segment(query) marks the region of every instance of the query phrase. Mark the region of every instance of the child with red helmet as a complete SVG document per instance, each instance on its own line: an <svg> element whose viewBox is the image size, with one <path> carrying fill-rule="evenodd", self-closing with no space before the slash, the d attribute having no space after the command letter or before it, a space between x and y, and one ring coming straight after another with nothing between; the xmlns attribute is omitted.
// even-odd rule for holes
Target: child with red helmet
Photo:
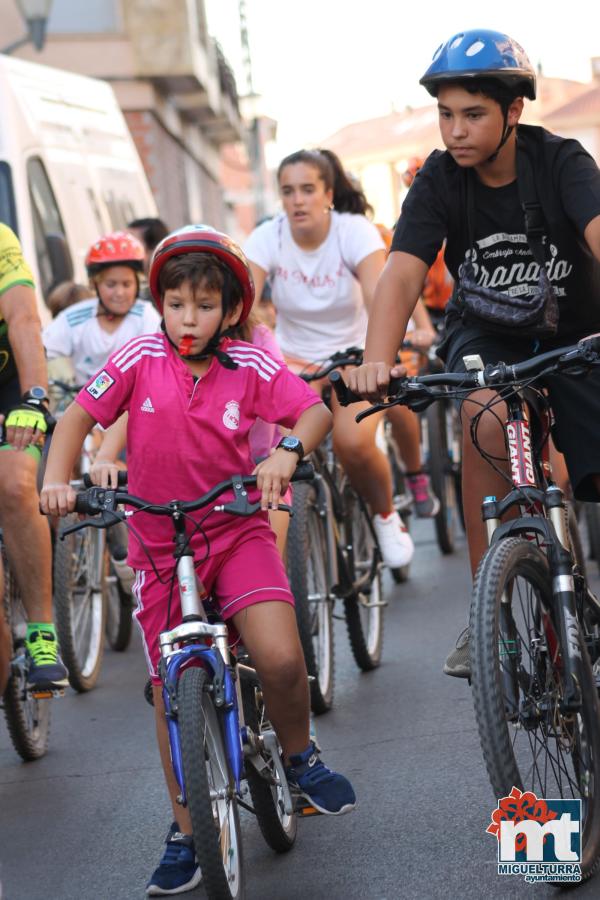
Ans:
<svg viewBox="0 0 600 900"><path fill-rule="evenodd" d="M149 275L150 290L162 318L163 334L146 335L128 342L84 388L57 425L49 456L41 502L44 513L64 515L74 508L75 493L68 483L69 472L87 431L96 422L107 428L125 411L129 412L127 440L130 491L163 503L175 498L191 500L237 472L256 471L263 512L247 520L215 511L190 540L198 554L198 572L214 604L239 633L258 671L270 717L282 744L289 781L323 812L336 815L352 810L356 798L348 780L324 766L309 738L309 693L304 659L297 631L293 600L267 515L269 505L276 507L300 458L319 444L330 427L330 414L314 391L261 348L229 337L228 332L248 316L255 296L249 267L240 249L226 236L206 226L187 226L164 239L154 252ZM177 804L178 789L169 762L168 738L157 665L159 656L158 635L167 625L168 582L173 568L171 532L159 518L138 512L135 526L158 571L154 571L138 541L131 541L128 561L136 571L137 620L142 632L153 688L159 746L176 822L168 833L166 854L149 882L148 893L173 893L190 889L201 879L193 848L191 823L187 810ZM268 458L254 467L248 435L257 417L294 430ZM169 628L180 622L181 612L177 598L173 596Z"/></svg>
<svg viewBox="0 0 600 900"><path fill-rule="evenodd" d="M112 353L133 337L158 330L160 319L152 305L139 299L139 274L143 272L145 250L142 244L132 235L126 232L113 232L98 239L89 250L85 260L88 276L97 296L73 304L58 315L43 331L43 340L48 360L63 357L71 358L78 383L84 383L101 368Z"/></svg>

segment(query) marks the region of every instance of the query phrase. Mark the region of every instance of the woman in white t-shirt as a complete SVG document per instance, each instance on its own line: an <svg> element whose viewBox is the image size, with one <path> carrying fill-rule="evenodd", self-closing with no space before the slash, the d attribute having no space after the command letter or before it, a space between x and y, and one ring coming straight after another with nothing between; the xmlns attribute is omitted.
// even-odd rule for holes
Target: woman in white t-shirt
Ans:
<svg viewBox="0 0 600 900"><path fill-rule="evenodd" d="M84 384L103 367L110 356L132 338L159 331L161 318L152 304L139 299L139 276L143 271L145 248L134 236L126 232L114 232L101 237L90 249L86 257L87 272L97 296L71 305L56 316L44 330L42 335L48 361L63 356L71 359L77 383Z"/></svg>
<svg viewBox="0 0 600 900"><path fill-rule="evenodd" d="M368 206L363 193L351 184L336 156L329 151L300 151L285 158L279 166L278 181L284 211L255 229L244 247L255 281L257 298L261 295L267 276L270 282L271 296L277 312L276 337L289 365L297 371L310 363L327 360L333 353L347 347L364 345L368 313L377 280L385 262L385 246L377 229L365 216ZM390 566L399 567L409 563L414 551L413 542L393 508L391 472L386 457L376 446L375 435L380 416L372 416L358 426L354 419L361 406L343 409L334 400L334 443L336 451L355 488L370 504L384 560Z"/></svg>

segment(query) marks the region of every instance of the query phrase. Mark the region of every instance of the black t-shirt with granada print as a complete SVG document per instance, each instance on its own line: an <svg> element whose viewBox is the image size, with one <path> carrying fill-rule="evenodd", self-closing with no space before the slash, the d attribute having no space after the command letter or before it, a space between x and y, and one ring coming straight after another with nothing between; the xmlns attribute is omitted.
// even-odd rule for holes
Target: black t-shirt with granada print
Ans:
<svg viewBox="0 0 600 900"><path fill-rule="evenodd" d="M600 330L600 264L592 255L582 234L591 220L600 214L600 171L594 160L577 141L559 137L539 127L519 125L517 133L518 146L525 150L531 162L539 202L543 211L547 234L546 267L559 302L560 316L558 338L570 340ZM404 202L392 243L392 250L410 253L431 266L445 239L445 261L454 279L458 280L461 266L470 250L466 208L466 172L457 165L448 152L434 151L428 158L415 179ZM472 172L474 189L473 260L478 283L515 296L526 296L537 288L539 270L526 241L523 215L516 182L497 188L485 187ZM449 326L459 315L452 299L447 308Z"/></svg>

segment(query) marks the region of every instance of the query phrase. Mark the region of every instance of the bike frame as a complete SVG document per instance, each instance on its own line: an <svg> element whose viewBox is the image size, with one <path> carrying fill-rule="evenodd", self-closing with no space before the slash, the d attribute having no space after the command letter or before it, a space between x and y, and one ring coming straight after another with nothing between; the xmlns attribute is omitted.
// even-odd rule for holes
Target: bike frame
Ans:
<svg viewBox="0 0 600 900"><path fill-rule="evenodd" d="M160 634L161 661L159 665L163 699L167 721L173 770L181 792L180 801L183 806L187 803L177 708L177 689L179 676L183 668L192 665L200 665L209 673L212 687L212 702L219 712L225 749L236 794L240 795L245 758L252 764L257 753L257 736L251 735L243 720L243 708L239 678L234 676L233 659L229 649L227 627L225 623L208 623L202 600L207 596L199 583L195 569L193 553L186 545L185 520L175 507L173 514L176 535L174 556L182 613L182 624ZM271 755L282 790L284 809L287 815L293 814L294 806L277 747L277 737L271 729L260 736L267 752Z"/></svg>

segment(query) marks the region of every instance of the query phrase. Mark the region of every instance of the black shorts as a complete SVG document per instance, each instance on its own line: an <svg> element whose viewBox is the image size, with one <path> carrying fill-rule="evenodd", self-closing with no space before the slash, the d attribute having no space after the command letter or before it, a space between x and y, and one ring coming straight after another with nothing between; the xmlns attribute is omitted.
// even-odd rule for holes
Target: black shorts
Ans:
<svg viewBox="0 0 600 900"><path fill-rule="evenodd" d="M593 369L583 378L574 378L563 375L552 375L543 380L543 385L547 388L555 420L552 435L556 446L564 454L575 497L580 500L600 502L600 494L596 488L592 476L600 473L600 369ZM484 364L502 362L513 364L524 360L551 347L532 340L511 340L509 345L506 337L483 331L475 327L456 323L448 331L440 352L448 371L464 371L463 355L479 354ZM560 343L566 345L577 342L568 338Z"/></svg>

